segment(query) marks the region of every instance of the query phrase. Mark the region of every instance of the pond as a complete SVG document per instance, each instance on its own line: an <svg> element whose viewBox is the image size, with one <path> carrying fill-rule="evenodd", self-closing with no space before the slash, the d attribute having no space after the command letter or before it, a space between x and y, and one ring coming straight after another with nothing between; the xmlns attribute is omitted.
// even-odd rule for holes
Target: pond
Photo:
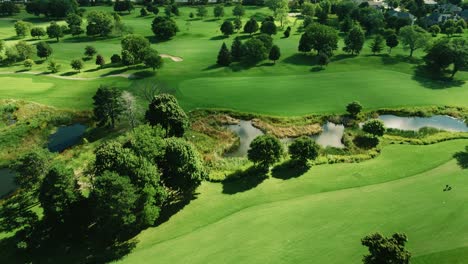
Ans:
<svg viewBox="0 0 468 264"><path fill-rule="evenodd" d="M240 143L239 147L235 150L226 154L225 156L232 157L241 157L246 156L249 148L250 144L256 137L265 134L261 130L253 126L251 121L240 120L239 124L231 125L227 125L227 129L235 133L240 139Z"/></svg>
<svg viewBox="0 0 468 264"><path fill-rule="evenodd" d="M430 127L443 130L449 131L464 132L468 132L468 126L461 120L448 116L441 115L437 115L430 117L401 117L393 115L382 115L378 118L383 121L386 128L393 128L403 130L411 130L416 131L424 127Z"/></svg>
<svg viewBox="0 0 468 264"><path fill-rule="evenodd" d="M253 126L251 121L242 120L239 124L226 126L228 130L234 132L240 139L240 146L235 150L231 152L225 154L225 156L230 157L241 157L246 156L249 148L250 144L256 137L264 134L261 130ZM322 128L323 132L319 135L311 136L317 143L323 147L345 148L341 141L344 131L344 126L335 124L328 121ZM284 138L280 140L285 144L289 144L293 142L295 138Z"/></svg>
<svg viewBox="0 0 468 264"><path fill-rule="evenodd" d="M15 186L14 180L15 172L7 168L0 168L0 197L2 197L7 194L16 189L16 184Z"/></svg>
<svg viewBox="0 0 468 264"><path fill-rule="evenodd" d="M82 138L87 128L86 126L78 123L72 125L59 127L56 132L49 137L48 149L52 152L61 152L70 147L77 144Z"/></svg>

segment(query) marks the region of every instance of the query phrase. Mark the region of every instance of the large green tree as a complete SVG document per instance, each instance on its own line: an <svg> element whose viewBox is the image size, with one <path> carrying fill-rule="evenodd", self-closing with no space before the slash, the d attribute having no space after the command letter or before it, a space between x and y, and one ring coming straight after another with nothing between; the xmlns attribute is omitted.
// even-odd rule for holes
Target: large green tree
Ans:
<svg viewBox="0 0 468 264"><path fill-rule="evenodd" d="M60 38L64 36L64 33L62 27L55 22L51 22L51 24L47 27L46 31L49 38L54 38L58 41L57 42L61 39Z"/></svg>
<svg viewBox="0 0 468 264"><path fill-rule="evenodd" d="M431 37L425 30L418 26L414 25L412 26L406 26L401 28L400 31L400 37L401 41L405 48L410 50L410 52L409 56L412 57L415 50L420 49L426 48L428 45L430 41Z"/></svg>
<svg viewBox="0 0 468 264"><path fill-rule="evenodd" d="M114 25L114 17L110 14L102 11L98 11L94 10L93 11L89 11L87 14L87 21L88 23L86 29L86 34L89 36L99 36L104 37L108 36L112 32Z"/></svg>
<svg viewBox="0 0 468 264"><path fill-rule="evenodd" d="M242 45L242 53L243 57L247 62L252 63L256 63L261 61L267 58L268 53L268 49L265 46L264 42L257 38L252 38L248 40Z"/></svg>
<svg viewBox="0 0 468 264"><path fill-rule="evenodd" d="M71 220L74 205L82 199L81 194L79 190L79 186L72 169L65 167L65 165L59 163L54 165L46 175L40 187L39 194L39 201L43 210L44 217L46 221L50 221L50 223L65 223Z"/></svg>
<svg viewBox="0 0 468 264"><path fill-rule="evenodd" d="M244 31L245 33L249 33L251 35L257 31L258 31L259 27L257 22L254 18L250 18L245 24L244 27Z"/></svg>
<svg viewBox="0 0 468 264"><path fill-rule="evenodd" d="M309 137L304 136L295 140L289 147L289 152L291 156L291 159L295 161L302 166L306 166L308 160L314 160L319 156L320 146L313 140Z"/></svg>
<svg viewBox="0 0 468 264"><path fill-rule="evenodd" d="M176 23L170 18L166 17L161 17L157 16L153 21L152 24L152 30L157 40L168 40L175 36L176 34L179 30Z"/></svg>
<svg viewBox="0 0 468 264"><path fill-rule="evenodd" d="M100 86L97 91L93 98L93 111L95 118L98 122L98 125L101 126L110 125L113 129L115 126L115 124L124 110L122 99L122 91L114 87L104 86Z"/></svg>
<svg viewBox="0 0 468 264"><path fill-rule="evenodd" d="M330 57L333 53L338 47L338 34L336 30L328 26L323 25L319 24L312 24L307 28L305 33L301 37L299 45L299 51L304 52L309 52L314 49L318 53L323 53Z"/></svg>
<svg viewBox="0 0 468 264"><path fill-rule="evenodd" d="M281 142L275 137L271 135L263 135L259 136L252 141L250 145L250 149L248 151L248 159L261 167L262 169L267 170L270 166L279 161L283 153L283 146Z"/></svg>
<svg viewBox="0 0 468 264"><path fill-rule="evenodd" d="M144 37L140 35L134 34L129 34L124 37L121 41L122 52L123 51L127 51L132 55L135 60L135 63L139 63L142 62L147 54L147 50L150 46L150 43L147 38Z"/></svg>
<svg viewBox="0 0 468 264"><path fill-rule="evenodd" d="M206 172L204 168L200 157L194 146L190 143L182 139L176 138L166 139L166 147L164 153L164 159L161 166L162 172L162 180L166 186L172 190L185 196L192 194L206 176Z"/></svg>
<svg viewBox="0 0 468 264"><path fill-rule="evenodd" d="M451 75L452 79L456 73L460 70L466 69L468 65L468 42L464 39L455 39L451 40L447 39L440 39L433 44L429 49L428 47L427 53L424 57L424 61L428 67L441 76L450 66L452 66Z"/></svg>
<svg viewBox="0 0 468 264"><path fill-rule="evenodd" d="M145 115L146 120L153 126L160 125L166 132L166 136L171 136L182 137L188 125L188 118L186 114L183 110L179 105L176 99L173 95L167 94L159 94L153 98Z"/></svg>
<svg viewBox="0 0 468 264"><path fill-rule="evenodd" d="M389 237L385 237L379 233L375 233L364 237L361 241L362 245L367 247L369 251L369 254L363 257L363 264L410 264L411 253L404 248L408 240L406 234L396 233Z"/></svg>
<svg viewBox="0 0 468 264"><path fill-rule="evenodd" d="M351 55L358 54L359 54L363 47L365 39L365 36L363 31L360 26L354 26L349 32L344 39L345 45L343 48L344 51L353 54Z"/></svg>
<svg viewBox="0 0 468 264"><path fill-rule="evenodd" d="M229 65L232 61L232 57L225 43L223 41L223 43L220 50L218 54L217 60L217 64L223 66L229 66Z"/></svg>

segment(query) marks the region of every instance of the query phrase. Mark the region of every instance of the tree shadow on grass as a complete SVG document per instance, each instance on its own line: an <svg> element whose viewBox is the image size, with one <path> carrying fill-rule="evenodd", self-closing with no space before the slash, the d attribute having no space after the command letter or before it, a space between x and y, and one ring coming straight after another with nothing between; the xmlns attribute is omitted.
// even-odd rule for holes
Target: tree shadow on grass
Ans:
<svg viewBox="0 0 468 264"><path fill-rule="evenodd" d="M325 67L317 66L313 66L315 67L312 67L310 71L313 72L319 72L325 70Z"/></svg>
<svg viewBox="0 0 468 264"><path fill-rule="evenodd" d="M201 70L203 71L207 71L217 69L225 67L217 64L213 64Z"/></svg>
<svg viewBox="0 0 468 264"><path fill-rule="evenodd" d="M230 36L220 35L219 36L215 36L210 38L210 40L222 40L230 38L228 37Z"/></svg>
<svg viewBox="0 0 468 264"><path fill-rule="evenodd" d="M463 169L468 169L468 151L464 152L458 152L454 154L454 158L457 160L457 164Z"/></svg>
<svg viewBox="0 0 468 264"><path fill-rule="evenodd" d="M20 70L16 70L15 73L20 73L27 72L30 70L28 69L22 69Z"/></svg>
<svg viewBox="0 0 468 264"><path fill-rule="evenodd" d="M234 194L247 191L253 189L261 183L268 177L265 171L254 166L253 166L243 171L239 170L230 175L227 176L227 179L222 182L223 188L223 194Z"/></svg>
<svg viewBox="0 0 468 264"><path fill-rule="evenodd" d="M142 70L144 71L139 71L132 74L132 77L137 78L147 78L155 76L157 72L152 70Z"/></svg>
<svg viewBox="0 0 468 264"><path fill-rule="evenodd" d="M272 171L272 175L273 177L278 179L287 180L292 178L296 178L302 175L308 171L310 167L306 166L302 166L291 160L289 160L275 167L274 167Z"/></svg>
<svg viewBox="0 0 468 264"><path fill-rule="evenodd" d="M297 65L304 65L308 66L312 65L315 60L314 56L310 54L302 53L296 53L284 59L282 62L285 63Z"/></svg>
<svg viewBox="0 0 468 264"><path fill-rule="evenodd" d="M371 55L373 56L380 57L383 64L386 65L392 65L400 63L405 63L417 65L422 63L423 62L422 59L403 55L400 54L392 56L391 54L381 54L379 55Z"/></svg>
<svg viewBox="0 0 468 264"><path fill-rule="evenodd" d="M60 76L72 76L78 74L78 72L76 71L71 71L67 72L60 74Z"/></svg>
<svg viewBox="0 0 468 264"><path fill-rule="evenodd" d="M428 69L425 65L418 65L415 69L412 79L418 82L422 86L429 89L444 89L457 87L461 87L465 84L465 80L461 80L453 79L448 77L440 76L439 74L435 74Z"/></svg>
<svg viewBox="0 0 468 264"><path fill-rule="evenodd" d="M154 226L158 226L168 221L170 218L181 210L192 201L196 199L198 194L199 193L196 193L192 195L183 199L181 199L178 201L165 206L162 208L159 216L154 225Z"/></svg>
<svg viewBox="0 0 468 264"><path fill-rule="evenodd" d="M355 58L359 55L345 54L339 54L337 55L336 55L330 58L330 61L333 62L349 59Z"/></svg>

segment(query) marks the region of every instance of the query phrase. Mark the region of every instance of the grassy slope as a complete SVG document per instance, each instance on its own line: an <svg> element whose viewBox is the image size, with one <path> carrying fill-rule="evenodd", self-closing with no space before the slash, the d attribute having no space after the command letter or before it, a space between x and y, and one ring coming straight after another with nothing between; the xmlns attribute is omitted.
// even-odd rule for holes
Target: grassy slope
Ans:
<svg viewBox="0 0 468 264"><path fill-rule="evenodd" d="M468 195L468 171L462 171L451 158L454 153L462 149L467 141L458 140L427 146L392 145L384 149L382 155L373 160L357 164L341 164L317 166L300 177L287 180L268 179L254 189L232 194L243 187L234 183L227 185L208 183L202 184L199 197L170 220L158 227L144 231L138 238L140 242L134 252L120 262L125 263L143 263L148 259L156 259L160 263L310 263L311 258L317 263L360 263L360 259L365 250L359 243L360 238L369 233L379 231L388 234L399 231L407 233L410 238L409 248L415 256L414 263L458 263L431 260L439 258L426 256L439 252L450 255L454 259L466 256L466 250L450 250L468 246L468 225L465 220L468 213L464 205ZM455 188L450 192L441 191L447 183Z"/></svg>
<svg viewBox="0 0 468 264"><path fill-rule="evenodd" d="M231 68L220 68L215 65L217 53L222 42L231 43L233 37L225 39L220 37L219 26L223 20L213 20L211 6L209 10L209 18L202 20L187 20L188 15L193 9L184 6L181 10L181 16L176 18L180 31L174 39L166 42L155 43L150 28L153 16L139 17L137 10L131 14L123 16L123 21L134 29L135 33L141 34L153 41L153 45L159 52L182 57L184 62L173 62L165 58L166 66L154 76L146 79L132 81L121 78L110 78L102 81L131 91L138 95L140 86L158 83L163 87L174 89L186 110L203 107L231 108L237 110L280 115L299 115L308 113L339 112L343 111L343 105L352 100L361 100L368 108L442 104L449 105L468 106L465 99L468 95L467 84L445 89L440 89L444 84L429 82L423 79L412 79L416 64L407 62L406 56L408 52L399 47L392 52L392 56L371 56L367 43L360 57L352 57L345 55L338 51L331 64L323 71L317 71L313 63L313 56L307 56L296 53L300 34L295 30L303 22L291 20L294 32L289 39L282 39L282 31L275 36L275 42L281 49L282 57L278 63L272 67L269 61L247 69L237 66ZM0 98L23 98L56 106L84 109L90 107L90 99L77 100L64 97L59 100L43 96L38 90L44 89L41 83L54 83L54 89L48 89L54 93L63 93L70 89L81 98L91 98L99 82L91 81L59 80L41 76L18 75L6 77L2 75L1 79L11 83L20 82L21 89L16 85L2 86ZM147 71L138 67L129 70L121 67L97 70L93 60L87 61L85 69L79 74L70 69L69 60L83 56L84 47L91 43L108 60L113 53L120 53L120 38L100 39L96 40L85 37L72 38L68 36L59 43L48 39L54 50L53 58L63 65L62 75L74 77L96 77L111 74ZM0 38L8 38L11 46L15 41L12 20L0 20ZM260 17L270 13L266 8L249 7L244 21L250 16ZM48 23L43 18L35 18L23 13L17 16L44 26ZM23 70L21 63L10 67L2 67L0 72ZM46 72L46 62L34 66L33 71ZM458 74L459 80L468 80L468 75L465 71ZM420 57L424 52L416 51L415 56ZM101 9L110 11L110 7L97 7ZM226 14L231 14L230 8L226 8ZM32 44L37 40L28 39ZM28 84L34 79L33 85Z"/></svg>

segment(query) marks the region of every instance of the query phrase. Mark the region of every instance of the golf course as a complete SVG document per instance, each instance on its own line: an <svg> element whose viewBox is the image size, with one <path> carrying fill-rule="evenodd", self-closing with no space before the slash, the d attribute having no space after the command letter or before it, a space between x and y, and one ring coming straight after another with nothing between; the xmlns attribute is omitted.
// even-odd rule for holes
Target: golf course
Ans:
<svg viewBox="0 0 468 264"><path fill-rule="evenodd" d="M398 2L401 12L420 14L413 20L394 22L388 6L376 10L369 2L335 1L251 1L242 3L160 2L46 0L50 3L44 10L39 1L13 3L18 8L8 14L7 4L0 3L0 114L0 180L5 186L0 196L0 263L270 263L459 264L468 263L468 59L468 30L459 10L453 21L440 24L439 32L425 22L425 17L444 8L447 0L430 7L412 0ZM250 146L247 153L232 155L247 139ZM107 29L92 20L107 19L113 24ZM466 11L467 1L452 5ZM69 9L63 16L54 4ZM234 56L237 41L243 56ZM40 54L40 44L47 47L46 55ZM355 31L362 43L353 43ZM35 27L45 33L32 35ZM274 32L268 31L267 24L273 24ZM321 36L330 43L320 45ZM391 36L400 40L392 46ZM249 32L253 20L257 28ZM333 146L330 137L339 138ZM274 57L275 47L282 52ZM228 28L240 22L240 28ZM366 245L367 238L376 240Z"/></svg>

